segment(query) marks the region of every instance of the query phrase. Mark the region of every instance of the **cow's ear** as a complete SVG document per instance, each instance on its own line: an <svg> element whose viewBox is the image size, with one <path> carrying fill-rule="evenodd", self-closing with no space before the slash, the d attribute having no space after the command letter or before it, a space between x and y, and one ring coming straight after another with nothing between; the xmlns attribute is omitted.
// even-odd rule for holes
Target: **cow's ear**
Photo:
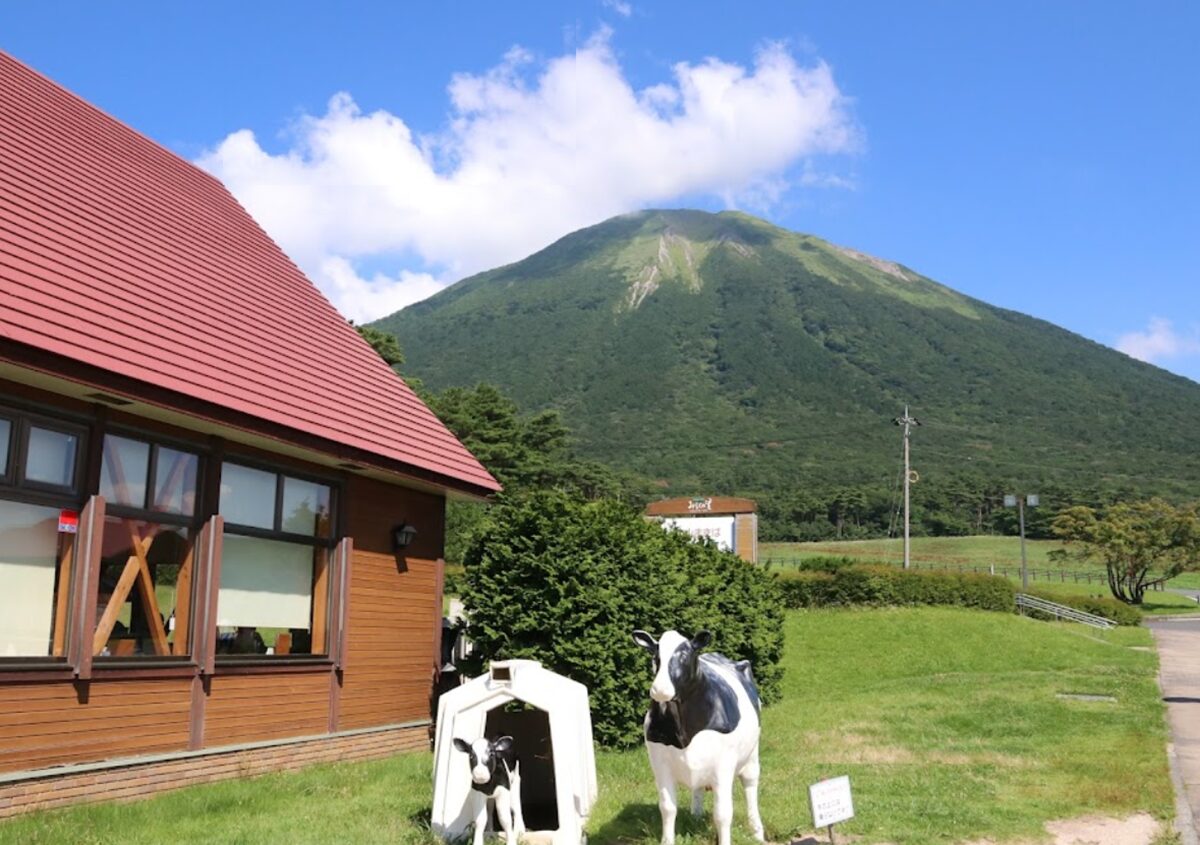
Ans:
<svg viewBox="0 0 1200 845"><path fill-rule="evenodd" d="M455 737L453 740L454 747L461 752L468 753L471 751L471 747L470 743L460 738Z"/></svg>
<svg viewBox="0 0 1200 845"><path fill-rule="evenodd" d="M514 742L512 736L502 736L492 742L492 750L499 755L507 755L512 751Z"/></svg>
<svg viewBox="0 0 1200 845"><path fill-rule="evenodd" d="M707 647L712 642L712 633L706 630L699 632L696 636L692 638L691 643L693 650L700 651Z"/></svg>
<svg viewBox="0 0 1200 845"><path fill-rule="evenodd" d="M645 631L640 629L634 631L632 635L635 642L643 648L652 653L657 653L658 646L658 642L652 635Z"/></svg>

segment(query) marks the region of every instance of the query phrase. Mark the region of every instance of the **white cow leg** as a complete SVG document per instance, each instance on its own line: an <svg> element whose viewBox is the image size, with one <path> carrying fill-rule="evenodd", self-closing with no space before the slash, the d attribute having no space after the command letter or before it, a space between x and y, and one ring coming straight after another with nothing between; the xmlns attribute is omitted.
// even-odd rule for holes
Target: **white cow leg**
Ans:
<svg viewBox="0 0 1200 845"><path fill-rule="evenodd" d="M662 845L674 845L675 839L675 825L677 812L676 785L673 780L658 783L659 805L662 822L662 832L661 841Z"/></svg>
<svg viewBox="0 0 1200 845"><path fill-rule="evenodd" d="M518 764L510 778L511 784L511 795L515 834L518 840L526 831L521 800L521 783Z"/></svg>
<svg viewBox="0 0 1200 845"><path fill-rule="evenodd" d="M732 776L720 775L714 787L714 806L713 819L718 832L718 845L731 845L731 827L733 812L733 805L732 794L733 780Z"/></svg>
<svg viewBox="0 0 1200 845"><path fill-rule="evenodd" d="M513 809L510 791L506 789L497 789L495 793L496 808L500 826L505 836L506 845L516 845L516 833L513 816Z"/></svg>
<svg viewBox="0 0 1200 845"><path fill-rule="evenodd" d="M703 815L704 810L705 789L698 787L692 790L691 809L692 815L698 817Z"/></svg>
<svg viewBox="0 0 1200 845"><path fill-rule="evenodd" d="M476 802L475 827L474 825L473 845L482 845L485 831L488 821L488 801L486 796L476 790L472 790L473 798Z"/></svg>
<svg viewBox="0 0 1200 845"><path fill-rule="evenodd" d="M757 749L752 758L742 770L740 776L745 792L747 813L755 839L760 842L765 842L763 823L760 816L758 800L758 787L760 775L760 768Z"/></svg>

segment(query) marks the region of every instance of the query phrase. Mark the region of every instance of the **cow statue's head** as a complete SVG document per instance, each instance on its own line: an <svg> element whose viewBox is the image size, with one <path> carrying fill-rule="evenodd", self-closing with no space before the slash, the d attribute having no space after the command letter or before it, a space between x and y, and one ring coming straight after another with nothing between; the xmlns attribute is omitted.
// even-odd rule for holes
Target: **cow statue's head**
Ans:
<svg viewBox="0 0 1200 845"><path fill-rule="evenodd" d="M484 738L471 742L458 738L453 739L454 748L469 755L472 779L477 784L486 784L491 781L498 765L505 758L512 753L514 739L510 736L502 736L493 741Z"/></svg>
<svg viewBox="0 0 1200 845"><path fill-rule="evenodd" d="M655 676L650 689L650 697L657 702L664 703L673 700L680 691L688 688L695 677L700 653L711 642L712 634L703 630L690 640L674 630L667 631L657 640L644 630L637 630L632 633L635 642L653 655Z"/></svg>

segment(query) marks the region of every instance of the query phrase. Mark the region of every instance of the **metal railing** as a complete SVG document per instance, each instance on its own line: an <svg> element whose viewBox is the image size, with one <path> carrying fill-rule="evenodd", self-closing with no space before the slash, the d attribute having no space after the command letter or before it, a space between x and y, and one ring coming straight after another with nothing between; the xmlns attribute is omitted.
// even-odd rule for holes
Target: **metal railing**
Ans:
<svg viewBox="0 0 1200 845"><path fill-rule="evenodd" d="M1116 623L1108 619L1067 606L1019 592L1016 596L1016 605L1019 612L1034 611L1050 615L1060 620L1075 622L1106 630L1116 627Z"/></svg>

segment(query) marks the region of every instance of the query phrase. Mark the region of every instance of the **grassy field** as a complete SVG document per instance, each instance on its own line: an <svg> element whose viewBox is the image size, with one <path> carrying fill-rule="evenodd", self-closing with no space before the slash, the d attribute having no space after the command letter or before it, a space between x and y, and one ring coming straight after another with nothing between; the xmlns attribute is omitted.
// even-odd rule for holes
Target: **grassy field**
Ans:
<svg viewBox="0 0 1200 845"><path fill-rule="evenodd" d="M911 554L914 561L952 565L1020 565L1020 542L1018 537L996 536L975 536L971 537L912 537L911 542ZM903 561L903 540L889 539L803 543L760 543L759 560L774 560L782 562L828 555L845 556L898 563ZM1041 568L1056 567L1047 557L1048 552L1062 548L1061 542L1050 540L1026 540L1029 565Z"/></svg>
<svg viewBox="0 0 1200 845"><path fill-rule="evenodd" d="M911 539L911 557L914 563L944 566L950 568L995 566L1016 569L1021 565L1020 538L1003 536L975 536L971 537L915 537ZM820 556L846 556L867 561L880 561L900 564L903 560L903 539L889 539L803 543L760 543L759 560L783 567L793 565L797 561ZM1104 573L1103 565L1075 561L1060 564L1048 558L1050 552L1063 548L1063 544L1053 540L1026 540L1026 550L1029 568L1041 570L1093 571L1099 575ZM1200 573L1186 573L1169 582L1171 587L1200 589ZM1037 582L1040 587L1044 576L1038 572ZM1107 594L1102 583L1098 585L1099 593Z"/></svg>
<svg viewBox="0 0 1200 845"><path fill-rule="evenodd" d="M953 843L986 835L998 839L1037 836L1044 821L1092 813L1124 813L1142 809L1164 818L1172 809L1154 653L1129 649L1151 643L1146 629L1122 629L1094 637L1091 631L1000 614L934 608L893 610L793 612L787 617L786 700L764 713L762 809L769 840L783 842L809 825L805 785L825 777L848 774L853 782L858 818L843 828L867 843L886 841L903 845ZM31 845L102 843L393 843L430 844L426 814L430 796L431 756L412 754L374 763L318 766L303 772L194 788L140 803L79 808L31 816L0 824L0 843ZM658 842L658 816L651 772L642 749L599 754L600 798L589 825L591 843L649 845ZM680 845L711 842L710 822L680 813ZM1058 698L1063 692L1115 696L1116 703L1087 703ZM740 795L736 803L735 843L750 844Z"/></svg>

